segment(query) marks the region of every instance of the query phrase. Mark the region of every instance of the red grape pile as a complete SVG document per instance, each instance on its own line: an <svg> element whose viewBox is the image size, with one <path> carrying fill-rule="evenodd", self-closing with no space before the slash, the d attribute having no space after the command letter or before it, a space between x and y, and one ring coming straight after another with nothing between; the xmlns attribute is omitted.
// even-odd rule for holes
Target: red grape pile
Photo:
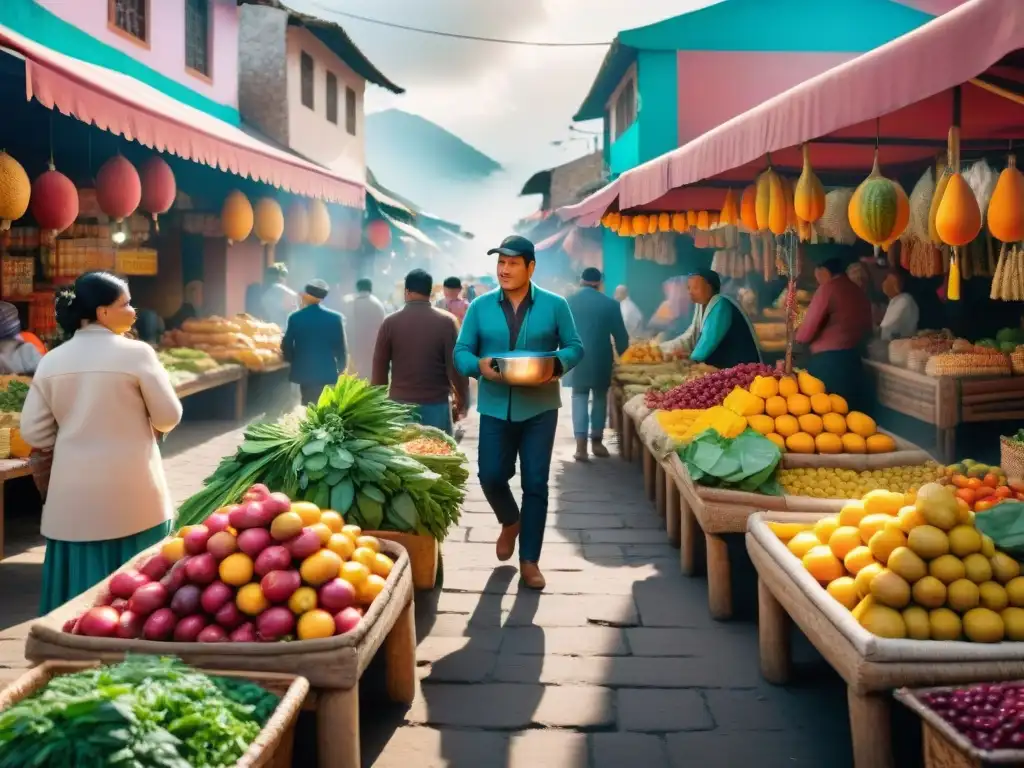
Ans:
<svg viewBox="0 0 1024 768"><path fill-rule="evenodd" d="M1024 685L1016 683L974 685L967 688L929 693L923 696L924 703L971 741L978 749L988 751L998 749L1024 749Z"/></svg>
<svg viewBox="0 0 1024 768"><path fill-rule="evenodd" d="M734 367L713 372L664 392L649 391L644 398L647 409L656 410L706 409L721 404L729 393L736 387L748 387L757 376L773 376L777 373L769 366L761 363L746 363Z"/></svg>

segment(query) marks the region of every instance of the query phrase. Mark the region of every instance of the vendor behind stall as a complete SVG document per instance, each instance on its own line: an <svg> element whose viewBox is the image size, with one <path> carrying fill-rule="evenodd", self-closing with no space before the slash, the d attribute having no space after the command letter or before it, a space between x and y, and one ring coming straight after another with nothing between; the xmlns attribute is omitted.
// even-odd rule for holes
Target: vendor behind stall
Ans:
<svg viewBox="0 0 1024 768"><path fill-rule="evenodd" d="M661 345L662 352L666 354L684 353L691 361L705 363L720 368L728 368L742 363L761 362L761 356L754 331L749 320L733 299L720 293L721 285L719 275L714 271L702 269L688 276L688 291L695 308L693 320L685 333Z"/></svg>
<svg viewBox="0 0 1024 768"><path fill-rule="evenodd" d="M845 273L843 259L826 254L814 271L819 286L814 295L795 338L796 343L810 347L805 369L824 382L827 392L843 396L854 410L865 407L867 381L862 362L863 346L872 329L871 306L867 294Z"/></svg>
<svg viewBox="0 0 1024 768"><path fill-rule="evenodd" d="M17 308L12 303L0 302L0 375L34 375L39 362L42 358L42 354L34 344L26 340L22 334L21 324Z"/></svg>
<svg viewBox="0 0 1024 768"><path fill-rule="evenodd" d="M903 271L894 271L887 275L882 286L882 291L890 299L880 326L880 335L883 340L887 341L898 338L910 338L917 333L919 318L919 309L915 298L905 291L906 275Z"/></svg>

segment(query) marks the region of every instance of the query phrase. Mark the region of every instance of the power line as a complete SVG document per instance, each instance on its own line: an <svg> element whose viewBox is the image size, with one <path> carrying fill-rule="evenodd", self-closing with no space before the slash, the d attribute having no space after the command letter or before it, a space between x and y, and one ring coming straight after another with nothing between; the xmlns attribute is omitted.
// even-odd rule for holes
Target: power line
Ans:
<svg viewBox="0 0 1024 768"><path fill-rule="evenodd" d="M318 2L314 4L322 10L344 17L363 22L400 30L436 36L465 40L509 45L554 48L593 47L600 47L607 46L611 42L567 42L531 41L470 35L411 26L368 17L332 8Z"/></svg>

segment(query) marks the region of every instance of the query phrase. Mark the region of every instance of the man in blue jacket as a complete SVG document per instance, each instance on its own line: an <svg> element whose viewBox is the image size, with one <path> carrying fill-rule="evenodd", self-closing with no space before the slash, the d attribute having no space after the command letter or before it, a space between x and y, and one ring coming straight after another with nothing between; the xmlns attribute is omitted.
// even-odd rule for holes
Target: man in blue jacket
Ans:
<svg viewBox="0 0 1024 768"><path fill-rule="evenodd" d="M620 356L628 348L629 339L619 302L601 292L602 273L596 267L588 267L581 273L581 288L567 300L586 350L586 357L565 380L565 384L572 387L572 416L576 445L575 460L588 461L588 436L594 457L607 458L609 453L603 442L603 433L607 415L607 393L611 384L613 361L612 338Z"/></svg>
<svg viewBox="0 0 1024 768"><path fill-rule="evenodd" d="M464 375L481 379L478 400L480 423L478 455L480 486L503 528L496 543L496 555L501 562L511 559L519 539L521 580L529 587L542 590L546 582L538 566L542 547L548 503L548 478L561 397L557 379L576 366L583 357L583 347L566 300L535 285L531 281L535 266L534 244L524 237L510 236L488 254L498 255L497 274L500 288L474 299L465 316L454 353L455 367ZM554 354L556 379L536 387L512 387L504 383L492 364L494 359L512 351ZM508 482L515 475L517 456L520 462L523 496L520 510Z"/></svg>
<svg viewBox="0 0 1024 768"><path fill-rule="evenodd" d="M285 361L291 364L290 381L299 384L302 404L316 403L325 386L335 386L340 372L346 368L347 354L342 316L338 313L323 307L321 303L328 293L329 287L324 280L314 279L306 286L302 296L303 308L288 316L286 331L282 341L282 353Z"/></svg>

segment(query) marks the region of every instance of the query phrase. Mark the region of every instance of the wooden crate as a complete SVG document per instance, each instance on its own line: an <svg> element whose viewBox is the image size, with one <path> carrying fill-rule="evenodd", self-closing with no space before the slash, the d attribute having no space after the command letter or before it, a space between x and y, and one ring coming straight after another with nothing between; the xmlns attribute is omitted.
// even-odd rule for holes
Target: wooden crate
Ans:
<svg viewBox="0 0 1024 768"><path fill-rule="evenodd" d="M407 705L413 702L416 681L415 666L416 641L411 567L407 552L391 541L382 541L380 550L396 560L385 586L358 626L344 635L298 642L204 644L86 637L62 632L63 624L93 604L106 584L96 586L30 625L24 656L31 661L117 661L130 652L175 656L198 668L237 670L241 672L274 672L306 677L313 689L306 704L316 709L318 768L361 768L359 729L359 681L377 651L383 647L386 659L387 691L393 701ZM156 554L163 545L162 541L119 569L131 569L137 561Z"/></svg>
<svg viewBox="0 0 1024 768"><path fill-rule="evenodd" d="M922 641L880 638L863 629L844 606L833 599L768 527L768 521L781 519L774 513L768 512L750 516L746 538L747 550L758 574L758 633L762 676L771 683L783 684L789 681L791 669L790 639L793 622L846 683L855 768L894 768L890 727L891 690L912 686L951 685L993 681L1008 681L1024 678L1024 643L1004 642L990 645L955 641ZM813 523L817 518L811 514L800 517L788 516L785 521Z"/></svg>
<svg viewBox="0 0 1024 768"><path fill-rule="evenodd" d="M440 547L438 541L429 535L421 534L412 534L393 531L368 531L364 534L390 541L402 547L407 553L409 558L414 589L419 590L430 590L434 588L438 571Z"/></svg>
<svg viewBox="0 0 1024 768"><path fill-rule="evenodd" d="M296 720L309 691L309 682L304 678L291 675L268 673L242 673L213 669L199 669L211 675L246 679L280 696L281 700L270 718L252 743L236 764L234 768L291 768ZM100 665L100 661L82 662L47 661L23 674L0 692L0 713L35 693L56 677L74 673Z"/></svg>

